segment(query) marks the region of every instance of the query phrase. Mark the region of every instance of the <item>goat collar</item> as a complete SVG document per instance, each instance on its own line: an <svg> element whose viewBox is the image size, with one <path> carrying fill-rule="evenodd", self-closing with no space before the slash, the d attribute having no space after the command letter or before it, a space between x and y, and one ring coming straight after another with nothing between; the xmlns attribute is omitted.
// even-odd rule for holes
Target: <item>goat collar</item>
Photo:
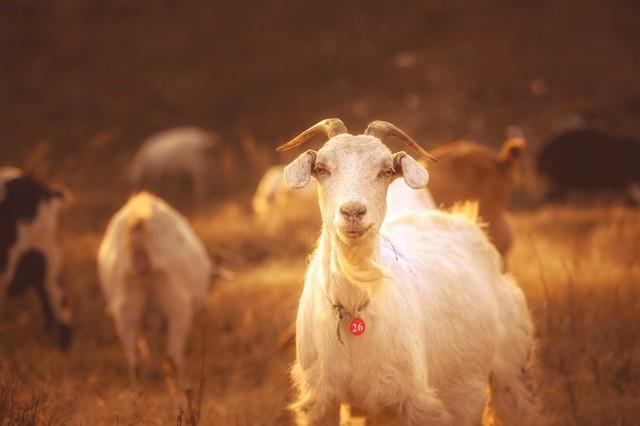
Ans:
<svg viewBox="0 0 640 426"><path fill-rule="evenodd" d="M360 314L363 310L367 308L370 303L369 299L364 303L357 307L355 311L346 311L345 307L341 303L336 304L332 302L327 294L327 298L337 318L336 337L339 342L344 345L344 343L341 337L341 327L343 320L346 316L353 318L358 318Z"/></svg>

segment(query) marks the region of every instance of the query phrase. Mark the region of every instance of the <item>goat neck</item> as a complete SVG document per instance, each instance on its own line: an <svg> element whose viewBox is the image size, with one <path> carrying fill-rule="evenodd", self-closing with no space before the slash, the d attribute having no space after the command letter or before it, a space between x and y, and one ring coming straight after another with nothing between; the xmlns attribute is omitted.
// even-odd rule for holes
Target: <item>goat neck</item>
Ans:
<svg viewBox="0 0 640 426"><path fill-rule="evenodd" d="M319 248L326 273L325 282L325 290L327 295L332 303L343 305L347 311L353 311L371 297L381 282L384 276L380 263L380 239L378 233L370 232L356 244L348 244L341 240L329 226L324 226Z"/></svg>

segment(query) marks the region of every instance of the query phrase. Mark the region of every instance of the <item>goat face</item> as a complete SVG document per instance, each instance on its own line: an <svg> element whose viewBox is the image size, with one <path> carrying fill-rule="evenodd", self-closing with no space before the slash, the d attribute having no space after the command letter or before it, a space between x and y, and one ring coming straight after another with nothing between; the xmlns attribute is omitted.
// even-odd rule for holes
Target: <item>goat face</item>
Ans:
<svg viewBox="0 0 640 426"><path fill-rule="evenodd" d="M420 164L404 152L393 153L376 137L368 135L352 135L345 133L333 137L318 151L306 151L285 168L285 179L290 186L300 188L308 184L312 175L317 180L321 214L324 224L344 242L350 244L358 243L379 229L385 217L387 188L394 179L402 175L409 186L416 189L424 187L428 180L428 173Z"/></svg>

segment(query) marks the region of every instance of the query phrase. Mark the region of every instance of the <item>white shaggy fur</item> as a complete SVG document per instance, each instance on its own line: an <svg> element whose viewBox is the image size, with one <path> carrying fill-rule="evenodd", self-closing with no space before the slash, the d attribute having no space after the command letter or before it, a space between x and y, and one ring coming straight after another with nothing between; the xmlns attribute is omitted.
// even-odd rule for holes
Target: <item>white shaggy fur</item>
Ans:
<svg viewBox="0 0 640 426"><path fill-rule="evenodd" d="M435 203L428 189L417 191L407 185L403 179L396 179L389 185L386 199L387 207L385 220L390 220L401 215L412 213L418 213L427 210L431 210L436 208Z"/></svg>
<svg viewBox="0 0 640 426"><path fill-rule="evenodd" d="M467 426L481 424L488 384L491 390L491 408L496 418L505 425L526 425L534 422L532 401L526 375L532 347L532 326L523 294L510 277L502 273L500 256L473 220L464 216L435 210L411 213L385 219L385 193L392 180L400 176L414 189L427 184L427 172L414 160L403 152L392 155L379 139L366 135L341 134L332 138L318 151L307 151L285 168L285 178L292 187L300 186L313 175L318 182L319 203L323 219L322 233L308 269L297 315L296 360L291 373L299 394L293 406L298 424L338 424L340 403L352 404L371 417L384 414L397 418L390 424ZM347 328L349 319L357 314L367 323L364 335L352 336ZM349 313L339 325L333 304L340 304ZM336 327L340 327L342 343L337 340Z"/></svg>
<svg viewBox="0 0 640 426"><path fill-rule="evenodd" d="M212 148L217 144L217 138L214 134L195 127L178 127L155 134L144 142L135 155L129 169L129 181L136 189L151 188L158 191L165 191L175 189L180 178L186 178L190 180L196 201L202 201L207 189L207 175Z"/></svg>
<svg viewBox="0 0 640 426"><path fill-rule="evenodd" d="M143 192L133 196L114 216L110 222L100 247L98 257L99 277L109 313L113 316L117 332L124 348L132 376L137 376L138 356L136 345L145 315L156 312L167 322L167 353L175 365L179 378L182 374L184 365L183 356L185 344L195 310L204 304L212 272L212 266L204 246L194 233L184 217L162 200L148 193Z"/></svg>

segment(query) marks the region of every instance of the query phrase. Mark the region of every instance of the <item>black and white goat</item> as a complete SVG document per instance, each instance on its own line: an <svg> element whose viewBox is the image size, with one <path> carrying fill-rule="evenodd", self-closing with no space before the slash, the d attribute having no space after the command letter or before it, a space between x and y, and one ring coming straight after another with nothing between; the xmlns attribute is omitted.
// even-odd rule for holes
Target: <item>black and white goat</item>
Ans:
<svg viewBox="0 0 640 426"><path fill-rule="evenodd" d="M0 171L0 300L7 296L16 297L32 286L38 294L42 305L47 329L53 329L57 334L59 345L64 350L69 348L72 336L71 323L71 311L68 306L65 290L61 282L62 252L57 239L58 222L61 211L65 205L65 191L57 190L15 168L3 167Z"/></svg>

